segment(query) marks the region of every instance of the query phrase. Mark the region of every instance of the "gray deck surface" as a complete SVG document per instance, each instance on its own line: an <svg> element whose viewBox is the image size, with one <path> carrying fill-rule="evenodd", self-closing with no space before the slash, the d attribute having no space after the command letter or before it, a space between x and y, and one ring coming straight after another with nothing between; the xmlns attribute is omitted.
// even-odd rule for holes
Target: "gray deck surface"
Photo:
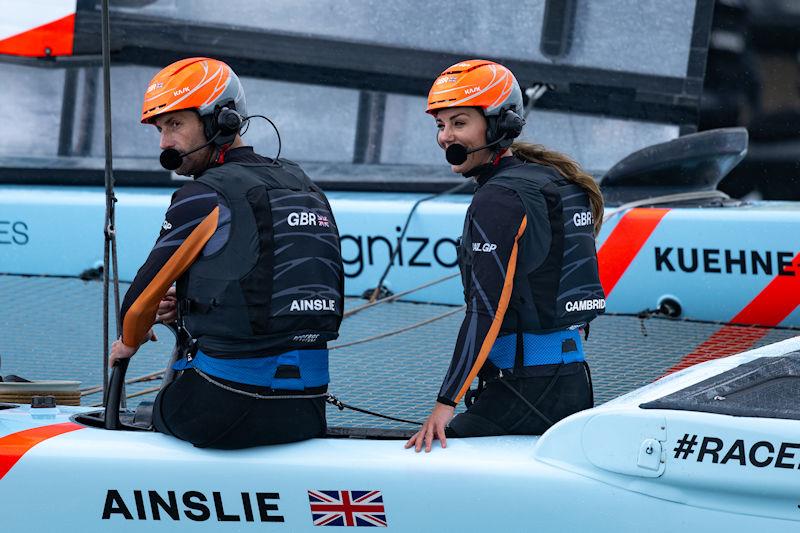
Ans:
<svg viewBox="0 0 800 533"><path fill-rule="evenodd" d="M102 383L102 282L71 279L0 275L0 375L17 374L30 379L74 379L82 382L82 389ZM422 421L432 407L449 360L463 312L410 331L375 341L331 351L331 392L346 403L404 418ZM596 403L602 403L657 379L721 327L717 325L653 319L642 321L634 317L602 316L592 323L591 334L585 346L593 377ZM331 345L346 343L410 325L452 310L449 306L398 302L379 305L344 320L340 338ZM129 378L162 369L172 350L173 336L165 327L157 326L160 342L145 344L133 359L128 372ZM353 412L329 408L329 425L382 428L408 428L413 427ZM772 330L755 344L756 347L800 334L797 330ZM128 385L128 394L160 384L156 382ZM84 406L101 401L100 394L83 397ZM155 393L129 400L129 407L144 399L153 400ZM361 305L364 301L352 299L347 302L349 309ZM123 296L128 285L120 284Z"/></svg>

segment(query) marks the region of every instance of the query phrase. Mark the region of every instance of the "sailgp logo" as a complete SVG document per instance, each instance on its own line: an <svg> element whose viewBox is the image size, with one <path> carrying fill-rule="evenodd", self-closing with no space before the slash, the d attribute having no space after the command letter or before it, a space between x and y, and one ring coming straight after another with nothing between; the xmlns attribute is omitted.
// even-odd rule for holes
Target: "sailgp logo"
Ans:
<svg viewBox="0 0 800 533"><path fill-rule="evenodd" d="M335 300L331 299L309 299L307 300L293 300L290 307L290 311L335 311Z"/></svg>
<svg viewBox="0 0 800 533"><path fill-rule="evenodd" d="M605 299L592 299L588 300L568 301L565 306L567 312L598 310L604 309L606 305Z"/></svg>
<svg viewBox="0 0 800 533"><path fill-rule="evenodd" d="M472 243L472 248L473 252L484 252L491 253L497 249L497 245L493 243Z"/></svg>

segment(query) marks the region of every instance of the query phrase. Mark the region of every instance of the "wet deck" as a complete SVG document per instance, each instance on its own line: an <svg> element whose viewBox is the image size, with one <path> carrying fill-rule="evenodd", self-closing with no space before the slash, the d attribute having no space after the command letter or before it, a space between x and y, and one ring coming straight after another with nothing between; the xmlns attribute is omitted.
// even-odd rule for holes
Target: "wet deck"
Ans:
<svg viewBox="0 0 800 533"><path fill-rule="evenodd" d="M16 374L32 379L76 379L85 388L102 383L102 286L101 282L72 279L0 275L0 355L2 359L1 375ZM681 363L695 362L711 356L729 354L796 336L800 331L738 328L660 319L641 320L635 317L603 316L593 322L586 350L593 376L596 402L601 403L653 381ZM346 403L409 419L423 419L435 400L439 385L448 364L463 311L418 328L378 340L331 351L331 392ZM415 324L453 310L449 306L396 302L375 306L343 321L340 338L333 345L343 344ZM158 326L161 342L145 344L135 357L128 372L128 378L162 369L171 351L173 339L168 329ZM392 428L410 426L383 420L357 413L329 408L329 424L333 426ZM128 385L129 394L156 386L159 382ZM83 404L88 405L101 401L100 394L84 397ZM131 399L129 405L155 397L151 394ZM364 302L349 300L350 309ZM128 285L121 284L122 294Z"/></svg>

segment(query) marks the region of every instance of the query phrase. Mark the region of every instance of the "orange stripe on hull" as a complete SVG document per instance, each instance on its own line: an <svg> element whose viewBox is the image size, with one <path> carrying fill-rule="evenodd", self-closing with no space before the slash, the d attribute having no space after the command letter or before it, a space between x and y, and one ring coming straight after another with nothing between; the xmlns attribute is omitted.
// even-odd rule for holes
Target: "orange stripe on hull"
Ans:
<svg viewBox="0 0 800 533"><path fill-rule="evenodd" d="M8 473L21 458L26 453L35 446L40 443L53 437L76 430L81 429L85 427L71 422L63 423L34 428L14 433L0 438L0 481Z"/></svg>
<svg viewBox="0 0 800 533"><path fill-rule="evenodd" d="M775 277L760 293L730 321L734 324L750 324L766 326L776 326L788 317L800 304L800 253L793 259L791 267L787 267L784 271L794 275L780 275ZM739 353L750 349L771 331L767 328L751 328L729 325L721 328L665 373L669 374L699 363Z"/></svg>
<svg viewBox="0 0 800 533"><path fill-rule="evenodd" d="M670 210L665 208L638 208L630 211L624 215L606 239L597 254L600 280L607 299L616 285L658 225L663 218Z"/></svg>
<svg viewBox="0 0 800 533"><path fill-rule="evenodd" d="M791 267L784 268L784 275L778 275L738 314L730 321L734 323L753 324L772 326L776 326L792 313L800 304L800 253L793 259Z"/></svg>

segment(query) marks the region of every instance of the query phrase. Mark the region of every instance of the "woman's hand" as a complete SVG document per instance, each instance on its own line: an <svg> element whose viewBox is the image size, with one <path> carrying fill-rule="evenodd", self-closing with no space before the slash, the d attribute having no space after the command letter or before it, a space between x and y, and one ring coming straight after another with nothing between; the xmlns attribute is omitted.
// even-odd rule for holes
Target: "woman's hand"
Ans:
<svg viewBox="0 0 800 533"><path fill-rule="evenodd" d="M439 438L442 448L446 448L445 428L454 415L455 407L437 402L431 413L419 431L406 442L405 447L407 449L414 446L416 452L420 452L424 442L426 453L431 451L433 440Z"/></svg>

